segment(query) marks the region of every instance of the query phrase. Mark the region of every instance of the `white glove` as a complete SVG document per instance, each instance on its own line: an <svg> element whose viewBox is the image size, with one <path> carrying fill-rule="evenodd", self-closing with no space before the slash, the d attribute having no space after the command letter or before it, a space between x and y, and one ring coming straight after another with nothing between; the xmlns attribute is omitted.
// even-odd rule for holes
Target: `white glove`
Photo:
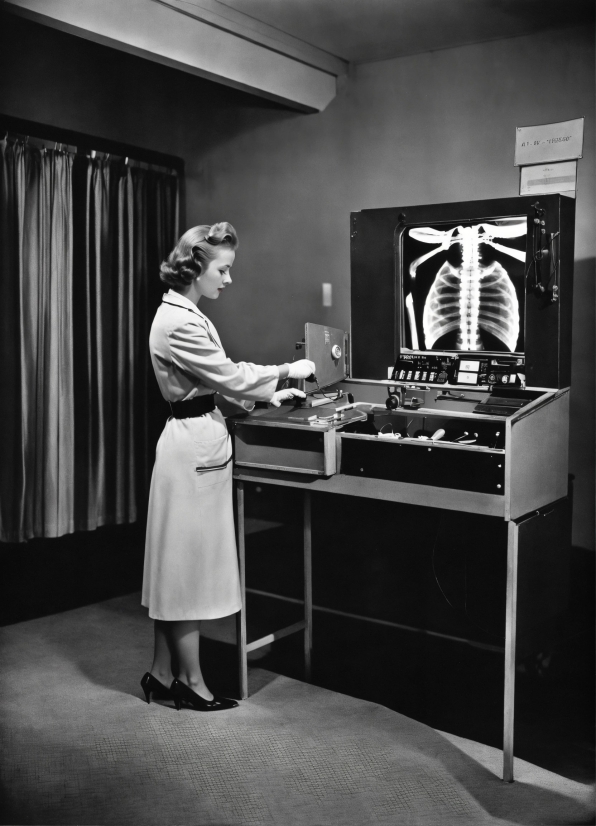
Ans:
<svg viewBox="0 0 596 826"><path fill-rule="evenodd" d="M276 391L270 401L271 404L275 407L279 407L282 401L288 400L296 397L301 398L305 398L306 396L304 392L295 388L290 388L282 390Z"/></svg>
<svg viewBox="0 0 596 826"><path fill-rule="evenodd" d="M293 379L305 379L315 373L316 367L313 361L306 359L302 359L295 362L289 363L289 371L288 378Z"/></svg>

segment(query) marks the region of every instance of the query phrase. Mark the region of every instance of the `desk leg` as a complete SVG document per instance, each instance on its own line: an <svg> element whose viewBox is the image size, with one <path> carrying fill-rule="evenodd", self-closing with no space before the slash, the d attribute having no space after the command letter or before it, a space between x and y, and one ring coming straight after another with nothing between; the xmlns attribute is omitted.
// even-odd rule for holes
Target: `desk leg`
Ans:
<svg viewBox="0 0 596 826"><path fill-rule="evenodd" d="M305 679L310 682L312 677L312 666L311 662L312 650L312 543L311 520L311 492L306 490L304 493L304 620L305 624L304 637Z"/></svg>
<svg viewBox="0 0 596 826"><path fill-rule="evenodd" d="M503 762L503 781L512 783L514 779L514 756L513 752L514 738L515 673L516 647L517 584L518 562L518 526L512 520L508 525L507 556L506 609L505 664L504 709Z"/></svg>
<svg viewBox="0 0 596 826"><path fill-rule="evenodd" d="M247 653L246 618L245 562L245 533L244 510L244 483L239 481L236 485L237 507L238 545L238 556L241 598L241 609L236 615L236 638L239 673L239 683L240 699L246 699L248 694Z"/></svg>

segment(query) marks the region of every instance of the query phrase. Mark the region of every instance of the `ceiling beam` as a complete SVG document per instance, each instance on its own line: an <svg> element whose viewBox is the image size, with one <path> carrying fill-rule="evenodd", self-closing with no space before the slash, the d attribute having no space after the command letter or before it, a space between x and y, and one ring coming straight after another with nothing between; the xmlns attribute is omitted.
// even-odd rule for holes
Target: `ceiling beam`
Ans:
<svg viewBox="0 0 596 826"><path fill-rule="evenodd" d="M181 13L235 34L240 37L291 57L335 76L348 74L349 62L342 59L276 28L260 21L217 0L153 0L175 9Z"/></svg>
<svg viewBox="0 0 596 826"><path fill-rule="evenodd" d="M200 5L186 1L183 14L172 5L182 5L162 0L57 0L3 0L5 8L35 21L90 40L229 86L283 103L301 111L316 112L324 110L336 94L336 79L344 62L334 63L338 59L306 46L301 50L297 47L301 42L243 15L218 14L222 5L200 0Z"/></svg>

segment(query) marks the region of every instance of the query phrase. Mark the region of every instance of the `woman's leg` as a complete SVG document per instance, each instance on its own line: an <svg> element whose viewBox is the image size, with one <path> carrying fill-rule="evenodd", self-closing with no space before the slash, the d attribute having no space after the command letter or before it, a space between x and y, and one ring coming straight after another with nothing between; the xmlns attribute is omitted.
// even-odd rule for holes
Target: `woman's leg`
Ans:
<svg viewBox="0 0 596 826"><path fill-rule="evenodd" d="M154 620L154 658L150 673L164 685L169 687L174 677L173 670L175 670L173 663L175 660L175 651L168 629L173 623L161 620Z"/></svg>
<svg viewBox="0 0 596 826"><path fill-rule="evenodd" d="M191 620L187 621L173 621L168 623L172 643L179 669L178 679L206 700L213 700L213 695L205 685L199 662L199 620Z"/></svg>

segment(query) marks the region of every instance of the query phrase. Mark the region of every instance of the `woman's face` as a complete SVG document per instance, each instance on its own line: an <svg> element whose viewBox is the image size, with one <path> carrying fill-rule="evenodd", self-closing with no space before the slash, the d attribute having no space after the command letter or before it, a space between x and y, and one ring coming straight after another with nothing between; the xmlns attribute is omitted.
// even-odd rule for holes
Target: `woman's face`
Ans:
<svg viewBox="0 0 596 826"><path fill-rule="evenodd" d="M231 284L232 280L230 274L230 270L235 258L235 251L224 248L216 253L215 257L211 260L196 281L200 295L210 299L217 299L225 287Z"/></svg>

